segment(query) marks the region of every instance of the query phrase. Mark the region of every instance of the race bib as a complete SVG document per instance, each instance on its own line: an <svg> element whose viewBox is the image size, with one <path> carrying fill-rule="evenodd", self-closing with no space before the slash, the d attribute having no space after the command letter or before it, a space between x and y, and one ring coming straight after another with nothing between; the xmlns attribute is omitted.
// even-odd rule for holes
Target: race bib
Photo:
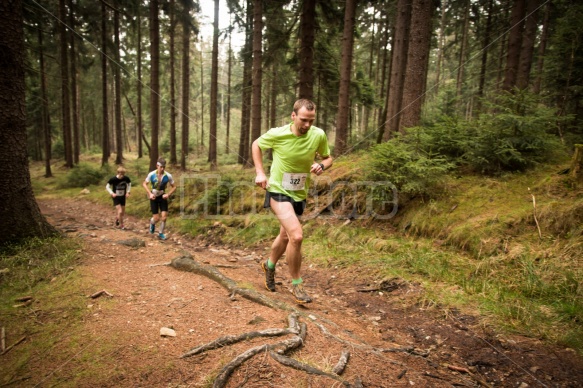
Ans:
<svg viewBox="0 0 583 388"><path fill-rule="evenodd" d="M304 189L307 177L307 173L283 173L282 187L286 190L295 191Z"/></svg>
<svg viewBox="0 0 583 388"><path fill-rule="evenodd" d="M157 197L162 196L164 194L164 190L162 190L152 189L152 193Z"/></svg>
<svg viewBox="0 0 583 388"><path fill-rule="evenodd" d="M122 182L116 186L116 190L115 192L116 196L125 196L127 186L125 182Z"/></svg>

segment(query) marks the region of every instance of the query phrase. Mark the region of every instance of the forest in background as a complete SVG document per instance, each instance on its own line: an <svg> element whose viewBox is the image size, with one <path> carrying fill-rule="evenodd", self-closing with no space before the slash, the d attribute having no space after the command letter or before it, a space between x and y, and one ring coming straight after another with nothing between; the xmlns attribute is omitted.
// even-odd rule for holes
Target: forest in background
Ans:
<svg viewBox="0 0 583 388"><path fill-rule="evenodd" d="M583 60L582 27L583 6L580 2L560 0L356 1L309 0L299 1L271 0L227 1L232 25L227 29L218 30L218 0L215 1L214 36L207 41L200 36L200 3L191 0L145 1L24 0L28 151L33 160L46 160L46 175L51 176L49 159L64 158L66 167L77 165L81 153L102 153L102 164L123 164L123 152L137 152L139 157L149 156L151 166L162 155L185 170L189 168L189 157L207 156L210 169L218 168L218 156L224 157L224 163L250 164L249 144L268 128L285 124L297 97L312 98L318 106L317 125L327 131L335 156L341 156L365 148L392 156L403 152L418 164L425 160L439 171L462 166L479 173L523 170L548 158L551 153L569 154L574 144L583 142L581 126ZM232 43L232 32L243 32L246 40L239 50ZM382 175L388 166L376 165Z"/></svg>

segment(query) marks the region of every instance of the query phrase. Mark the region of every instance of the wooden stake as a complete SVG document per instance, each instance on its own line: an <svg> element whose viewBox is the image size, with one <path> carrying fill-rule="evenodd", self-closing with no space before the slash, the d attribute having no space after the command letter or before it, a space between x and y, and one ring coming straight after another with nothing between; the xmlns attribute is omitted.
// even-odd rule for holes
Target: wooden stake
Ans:
<svg viewBox="0 0 583 388"><path fill-rule="evenodd" d="M542 235L538 220L536 214L536 203L535 196L532 194L531 193L533 204L533 210L534 218L537 228L539 236L539 239L542 239ZM529 193L530 192L530 188L528 188Z"/></svg>

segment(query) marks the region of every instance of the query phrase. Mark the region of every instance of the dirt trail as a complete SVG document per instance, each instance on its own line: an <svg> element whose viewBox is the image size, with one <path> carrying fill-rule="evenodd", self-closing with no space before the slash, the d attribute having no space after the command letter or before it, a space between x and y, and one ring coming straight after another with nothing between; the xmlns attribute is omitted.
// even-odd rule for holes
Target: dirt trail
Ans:
<svg viewBox="0 0 583 388"><path fill-rule="evenodd" d="M98 358L103 369L76 381L76 386L101 386L196 387L209 386L222 367L239 354L261 344L280 342L282 338L259 338L209 351L204 354L182 359L181 354L223 336L288 326L288 315L295 310L307 328L307 335L301 347L287 355L297 361L330 373L344 350L350 351L350 358L342 378L353 385L360 378L364 387L420 386L425 387L477 386L516 387L578 387L583 385L583 362L573 351L546 346L535 339L499 335L481 327L475 317L453 313L445 315L438 309L425 309L411 306L410 299L422 291L418 286L397 281L387 284L384 291L361 291L373 285L364 273L316 268L304 263L303 277L314 302L304 307L295 305L288 291L289 278L285 264L278 267L276 294L265 291L260 263L267 255L267 249L252 251L220 246L209 246L169 231L169 240L161 241L147 233L147 220L129 217L124 232L113 227L113 209L81 199L40 201L41 210L53 225L71 235L79 236L84 242L80 269L90 285L76 297L85 297L103 288L114 296L87 299L89 312L85 323L86 341L72 349L66 340L34 361L35 377L29 381L30 386L50 386L69 381L82 370L95 368L94 360ZM340 387L341 383L329 377L315 375L284 366L264 352L248 360L231 375L227 387ZM283 305L289 310L266 307L230 293L215 282L203 276L177 270L165 264L187 252L199 262L211 265L243 287L251 288ZM159 330L164 327L175 329L176 337L162 337ZM144 242L142 247L133 248L119 242ZM66 368L62 367L64 360L73 359Z"/></svg>

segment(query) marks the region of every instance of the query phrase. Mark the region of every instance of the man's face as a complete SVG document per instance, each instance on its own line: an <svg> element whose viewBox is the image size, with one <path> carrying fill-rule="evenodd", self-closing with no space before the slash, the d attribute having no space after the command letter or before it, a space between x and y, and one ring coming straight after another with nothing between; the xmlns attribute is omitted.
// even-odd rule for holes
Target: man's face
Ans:
<svg viewBox="0 0 583 388"><path fill-rule="evenodd" d="M162 166L158 164L157 167L159 175L160 174L162 174L164 172L165 168L165 166Z"/></svg>
<svg viewBox="0 0 583 388"><path fill-rule="evenodd" d="M293 112L291 116L292 120L300 135L306 134L315 120L315 110L308 111L305 107L301 107L297 113Z"/></svg>

